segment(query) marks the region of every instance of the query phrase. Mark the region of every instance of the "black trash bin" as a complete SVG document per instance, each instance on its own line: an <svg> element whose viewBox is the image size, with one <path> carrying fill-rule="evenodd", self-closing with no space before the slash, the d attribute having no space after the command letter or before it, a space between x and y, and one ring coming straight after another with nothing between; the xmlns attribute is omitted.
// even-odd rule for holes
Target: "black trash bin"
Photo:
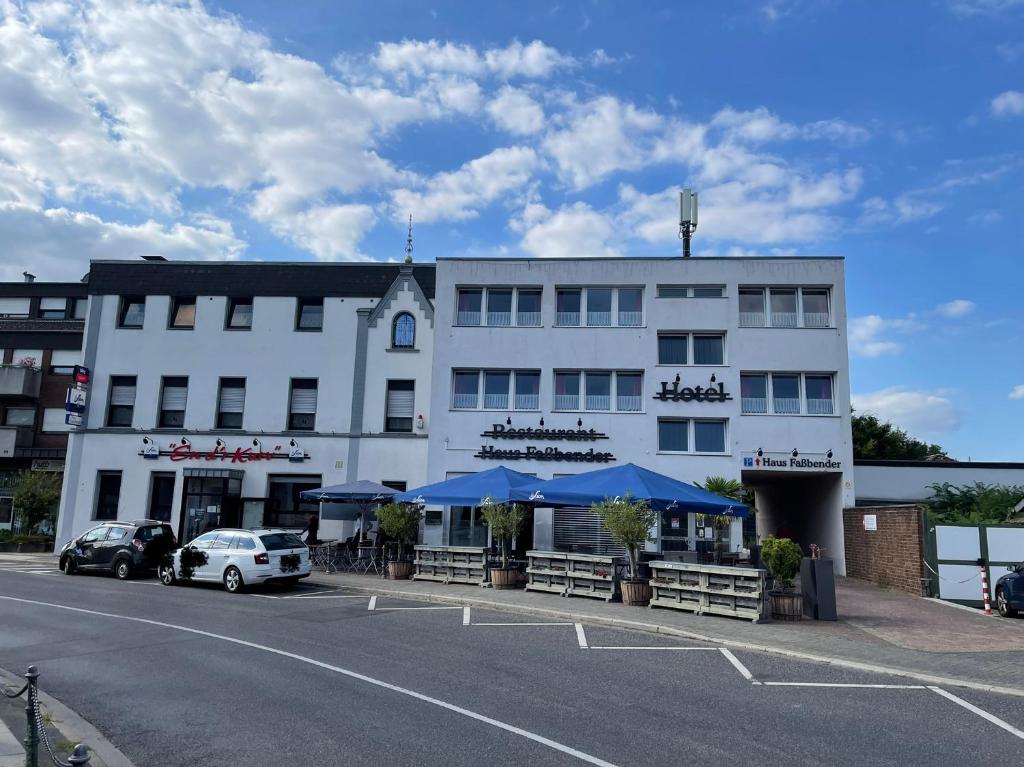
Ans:
<svg viewBox="0 0 1024 767"><path fill-rule="evenodd" d="M817 620L836 621L837 617L834 566L832 558L820 558L816 559L804 558L801 562L801 589L803 596L804 616Z"/></svg>

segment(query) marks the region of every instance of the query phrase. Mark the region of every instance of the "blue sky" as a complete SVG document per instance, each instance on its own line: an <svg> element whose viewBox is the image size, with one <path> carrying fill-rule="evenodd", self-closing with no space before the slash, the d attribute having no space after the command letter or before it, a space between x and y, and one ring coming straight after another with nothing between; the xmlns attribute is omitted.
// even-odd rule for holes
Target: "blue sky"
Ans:
<svg viewBox="0 0 1024 767"><path fill-rule="evenodd" d="M18 279L25 268L45 279L78 278L90 259L160 253L171 258L384 260L402 257L406 216L414 214L416 259L450 255L646 255L676 253L675 191L688 184L702 192L694 255L843 255L847 258L852 384L856 407L879 414L967 459L1024 460L1024 359L1019 317L1024 166L1024 0L926 0L905 3L802 1L630 3L328 2L84 3L0 1L0 279Z"/></svg>

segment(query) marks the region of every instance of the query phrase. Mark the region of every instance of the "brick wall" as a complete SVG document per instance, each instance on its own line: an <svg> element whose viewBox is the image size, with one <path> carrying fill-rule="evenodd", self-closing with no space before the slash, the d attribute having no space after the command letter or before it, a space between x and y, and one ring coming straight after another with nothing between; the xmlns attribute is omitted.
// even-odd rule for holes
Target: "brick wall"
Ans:
<svg viewBox="0 0 1024 767"><path fill-rule="evenodd" d="M900 505L848 508L844 510L844 532L847 575L916 595L923 595L921 578L925 575L922 557L923 528L922 519L925 509L919 505ZM877 530L869 531L864 529L863 518L865 514L875 514L877 521Z"/></svg>

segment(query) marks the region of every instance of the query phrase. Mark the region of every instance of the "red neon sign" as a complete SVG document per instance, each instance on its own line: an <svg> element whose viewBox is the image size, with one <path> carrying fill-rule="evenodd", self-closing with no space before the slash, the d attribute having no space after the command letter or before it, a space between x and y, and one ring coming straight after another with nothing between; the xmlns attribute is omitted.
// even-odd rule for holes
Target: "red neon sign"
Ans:
<svg viewBox="0 0 1024 767"><path fill-rule="evenodd" d="M212 461L227 461L231 463L243 463L256 461L269 460L279 457L288 457L279 453L272 452L250 448L236 448L230 451L224 446L218 446L211 450L203 452L197 451L187 444L183 444L173 448L169 455L171 461L199 460Z"/></svg>

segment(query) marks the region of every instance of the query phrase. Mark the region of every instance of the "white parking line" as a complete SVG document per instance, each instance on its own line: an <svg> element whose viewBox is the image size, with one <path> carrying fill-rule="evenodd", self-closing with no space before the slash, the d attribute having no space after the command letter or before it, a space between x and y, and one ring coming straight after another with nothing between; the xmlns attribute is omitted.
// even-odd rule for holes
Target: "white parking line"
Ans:
<svg viewBox="0 0 1024 767"><path fill-rule="evenodd" d="M463 626L467 626L470 625L471 619L471 607L467 605L463 609Z"/></svg>
<svg viewBox="0 0 1024 767"><path fill-rule="evenodd" d="M835 688L859 688L882 689L912 689L916 690L927 689L924 685L879 684L855 683L828 683L806 682L763 682L762 685L769 686L806 687Z"/></svg>
<svg viewBox="0 0 1024 767"><path fill-rule="evenodd" d="M243 646L299 661L421 701L517 735L588 763L602 767L617 767L614 764L538 734L478 713L454 704L347 669L283 650L237 638L179 625L131 616L108 613L63 605L0 595L0 599L32 605L48 607L109 618L131 621L176 630Z"/></svg>
<svg viewBox="0 0 1024 767"><path fill-rule="evenodd" d="M443 610L460 610L463 608L456 606L429 606L425 607L375 607L374 611L419 611L428 610L432 611Z"/></svg>
<svg viewBox="0 0 1024 767"><path fill-rule="evenodd" d="M363 599L367 598L366 595L302 595L277 597L281 599L296 600L327 599Z"/></svg>
<svg viewBox="0 0 1024 767"><path fill-rule="evenodd" d="M719 650L739 672L743 677L755 685L760 685L761 683L753 677L752 673L739 660L731 651L726 648L718 648Z"/></svg>
<svg viewBox="0 0 1024 767"><path fill-rule="evenodd" d="M377 596L373 594L370 598L368 605L368 611L374 611L376 607Z"/></svg>
<svg viewBox="0 0 1024 767"><path fill-rule="evenodd" d="M1024 740L1024 732L1001 719L985 711L963 699L943 689L933 686L929 686L928 688L943 697L956 703L966 709L972 712L1019 738Z"/></svg>
<svg viewBox="0 0 1024 767"><path fill-rule="evenodd" d="M575 628L580 649L588 649L588 644L584 629L582 623L575 623Z"/></svg>
<svg viewBox="0 0 1024 767"><path fill-rule="evenodd" d="M591 646L590 649L597 650L632 650L645 651L649 650L660 651L715 651L721 648L713 647L692 647L670 646Z"/></svg>
<svg viewBox="0 0 1024 767"><path fill-rule="evenodd" d="M497 627L508 627L525 626L529 627L548 626L571 626L578 625L573 623L545 622L480 622L471 624L475 627L478 626L484 627L488 626Z"/></svg>

